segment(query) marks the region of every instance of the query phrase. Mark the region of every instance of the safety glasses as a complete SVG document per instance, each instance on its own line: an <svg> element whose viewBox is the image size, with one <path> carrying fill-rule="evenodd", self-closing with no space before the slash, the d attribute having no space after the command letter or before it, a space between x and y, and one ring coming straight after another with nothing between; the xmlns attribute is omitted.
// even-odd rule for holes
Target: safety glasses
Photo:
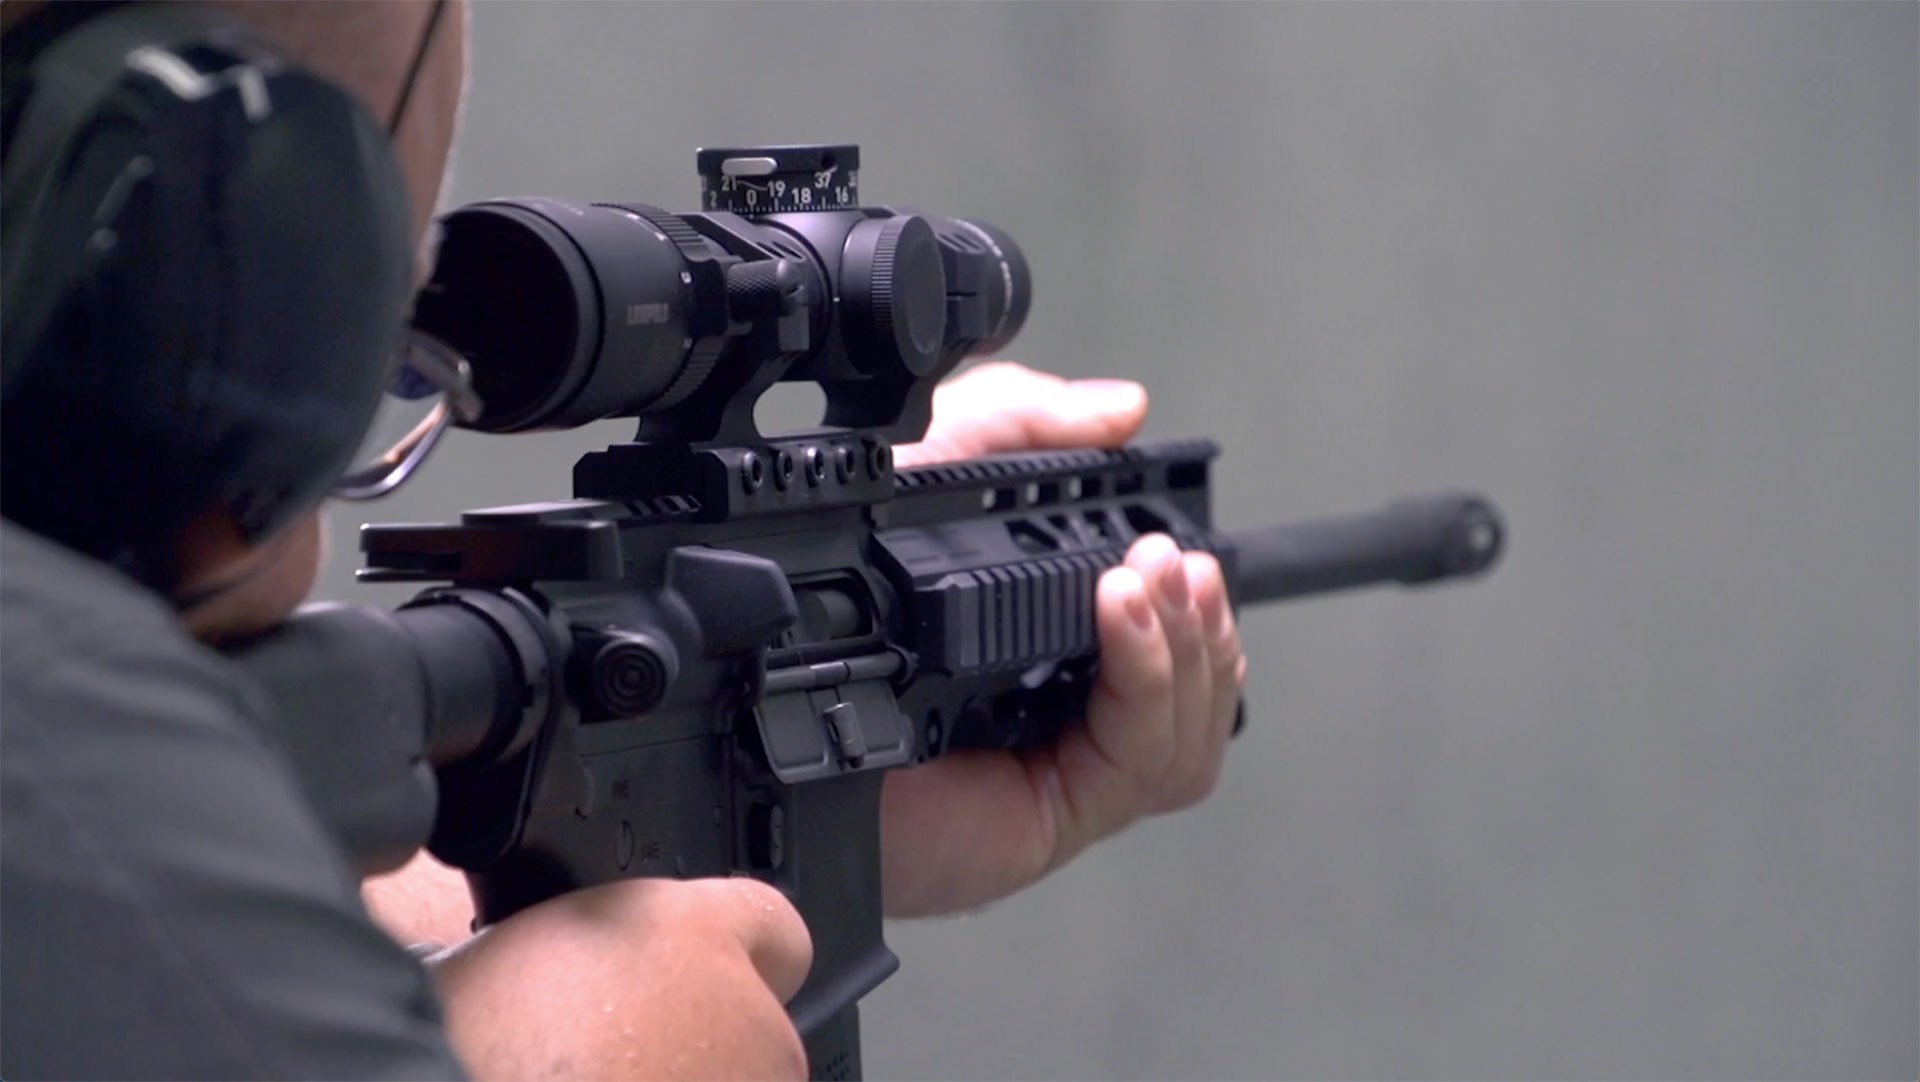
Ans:
<svg viewBox="0 0 1920 1082"><path fill-rule="evenodd" d="M335 484L331 495L345 500L371 500L390 494L418 469L452 423L476 421L484 406L473 388L470 364L455 349L433 336L410 327L392 369L393 373L377 416L353 458L354 466Z"/></svg>

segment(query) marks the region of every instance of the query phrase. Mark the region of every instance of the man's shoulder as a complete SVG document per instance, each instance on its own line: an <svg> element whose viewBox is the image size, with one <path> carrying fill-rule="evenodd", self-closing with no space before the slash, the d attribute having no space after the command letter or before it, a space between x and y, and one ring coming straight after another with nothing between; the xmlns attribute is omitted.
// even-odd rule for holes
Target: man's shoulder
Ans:
<svg viewBox="0 0 1920 1082"><path fill-rule="evenodd" d="M59 849L82 838L135 875L150 864L163 873L173 870L157 851L139 843L149 828L165 829L167 814L197 811L197 789L215 785L243 818L269 806L298 822L302 810L285 757L263 736L259 700L227 660L193 640L162 599L112 569L10 525L0 526L0 746L0 776L5 779L9 849L34 840L59 839Z"/></svg>
<svg viewBox="0 0 1920 1082"><path fill-rule="evenodd" d="M164 601L117 570L0 519L0 660L9 661L10 676L32 674L56 650L95 641L189 654L197 652Z"/></svg>
<svg viewBox="0 0 1920 1082"><path fill-rule="evenodd" d="M129 738L120 728L131 723L142 727L130 737L135 744L164 737L170 724L256 746L266 761L280 758L261 744L263 701L230 661L194 640L163 599L114 569L8 523L0 522L0 713L11 750L54 750L55 746L88 746L107 739Z"/></svg>
<svg viewBox="0 0 1920 1082"><path fill-rule="evenodd" d="M8 948L0 957L0 982L9 1006L0 1034L0 1073L39 1076L237 1075L458 1076L426 974L365 918L351 869L302 796L290 762L261 725L261 703L229 661L192 640L163 601L109 569L7 526L0 536L0 807L7 835L0 853L0 907Z"/></svg>

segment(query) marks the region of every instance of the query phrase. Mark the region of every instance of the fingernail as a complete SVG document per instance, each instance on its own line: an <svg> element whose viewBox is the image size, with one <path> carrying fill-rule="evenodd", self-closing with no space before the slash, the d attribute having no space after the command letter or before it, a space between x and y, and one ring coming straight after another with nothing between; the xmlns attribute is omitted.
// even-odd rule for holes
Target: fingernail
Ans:
<svg viewBox="0 0 1920 1082"><path fill-rule="evenodd" d="M1184 612L1192 602L1192 589L1186 568L1184 558L1176 554L1162 571L1159 577L1162 594L1170 607L1176 611Z"/></svg>
<svg viewBox="0 0 1920 1082"><path fill-rule="evenodd" d="M1151 607L1142 591L1135 590L1125 598L1124 607L1129 617L1140 630L1149 632L1153 628L1155 618Z"/></svg>

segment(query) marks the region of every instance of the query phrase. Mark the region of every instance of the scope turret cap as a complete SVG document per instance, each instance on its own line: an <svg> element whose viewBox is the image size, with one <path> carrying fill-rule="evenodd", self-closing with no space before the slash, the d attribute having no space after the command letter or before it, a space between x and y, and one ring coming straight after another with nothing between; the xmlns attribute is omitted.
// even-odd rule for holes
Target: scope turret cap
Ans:
<svg viewBox="0 0 1920 1082"><path fill-rule="evenodd" d="M849 232L843 254L841 276L849 357L869 372L895 362L916 378L925 376L937 363L946 328L946 276L937 238L927 220L917 215L862 221Z"/></svg>

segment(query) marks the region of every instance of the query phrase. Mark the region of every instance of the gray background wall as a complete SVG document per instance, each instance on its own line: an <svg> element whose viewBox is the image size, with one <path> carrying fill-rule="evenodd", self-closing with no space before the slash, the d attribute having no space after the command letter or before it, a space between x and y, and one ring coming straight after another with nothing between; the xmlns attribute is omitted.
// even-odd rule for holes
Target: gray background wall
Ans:
<svg viewBox="0 0 1920 1082"><path fill-rule="evenodd" d="M1419 595L1384 592L1246 614L1252 729L1234 748L1222 791L1199 811L1143 825L1027 894L969 918L894 927L904 971L868 1001L869 1072L877 1078L1917 1077L1920 1006L1920 224L1920 7L1911 4L1534 6L866 5L486 5L476 15L476 75L454 193L625 197L694 210L693 148L739 142L858 141L868 198L988 218L1017 236L1035 264L1039 301L1014 355L1065 374L1130 376L1153 392L1151 435L1212 434L1229 449L1218 470L1219 517L1230 527L1358 507L1439 485L1474 485L1501 501L1513 530L1509 559L1487 582ZM439 519L466 507L564 495L571 458L627 432L608 425L546 437L459 437L379 519ZM326 593L366 600L399 596L349 585L353 525L340 515Z"/></svg>

